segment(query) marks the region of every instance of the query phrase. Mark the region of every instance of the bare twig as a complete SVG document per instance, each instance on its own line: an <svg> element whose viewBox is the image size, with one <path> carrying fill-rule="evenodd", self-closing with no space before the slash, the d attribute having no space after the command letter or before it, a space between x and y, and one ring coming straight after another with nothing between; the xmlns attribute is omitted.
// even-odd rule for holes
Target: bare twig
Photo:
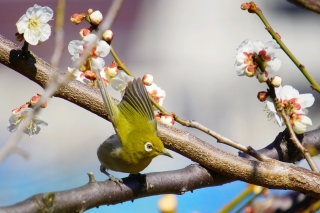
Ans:
<svg viewBox="0 0 320 213"><path fill-rule="evenodd" d="M291 141L295 144L295 145L301 152L307 161L313 171L318 172L319 172L319 169L316 164L313 160L310 154L307 149L304 148L297 137L286 114L285 114L284 110L280 110L280 113L283 120L286 125L289 132Z"/></svg>
<svg viewBox="0 0 320 213"><path fill-rule="evenodd" d="M312 11L317 13L320 14L320 1L318 0L288 0L288 2L298 5Z"/></svg>
<svg viewBox="0 0 320 213"><path fill-rule="evenodd" d="M65 0L59 0L56 12L58 13L56 13L55 36L55 45L54 51L51 58L51 62L52 66L58 67L62 51L64 47L64 30L63 30L65 11Z"/></svg>

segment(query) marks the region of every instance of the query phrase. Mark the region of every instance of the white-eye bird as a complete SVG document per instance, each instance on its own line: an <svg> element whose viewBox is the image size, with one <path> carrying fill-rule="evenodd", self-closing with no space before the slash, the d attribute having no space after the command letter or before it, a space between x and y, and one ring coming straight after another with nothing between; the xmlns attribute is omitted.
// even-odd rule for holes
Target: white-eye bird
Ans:
<svg viewBox="0 0 320 213"><path fill-rule="evenodd" d="M98 82L106 108L116 133L104 141L97 150L97 155L101 164L100 171L106 174L110 179L119 183L119 180L116 179L106 171L108 169L121 172L133 174L137 174L148 166L154 157L161 155L172 157L166 150L161 140L157 135L157 126L151 102L145 87L140 78L136 79L129 83L125 90L125 92L121 101L118 105L116 104L107 91L105 84L103 82L98 72Z"/></svg>

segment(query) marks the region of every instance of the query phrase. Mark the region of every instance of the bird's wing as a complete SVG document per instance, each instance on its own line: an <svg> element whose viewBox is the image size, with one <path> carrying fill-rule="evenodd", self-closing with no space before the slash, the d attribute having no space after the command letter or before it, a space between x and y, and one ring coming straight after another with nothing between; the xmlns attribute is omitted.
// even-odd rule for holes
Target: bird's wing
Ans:
<svg viewBox="0 0 320 213"><path fill-rule="evenodd" d="M156 122L150 99L145 87L140 78L136 79L135 79L131 82L130 82L126 88L124 95L121 102L117 105L121 113L122 114L126 116L127 120L135 121L140 122L138 121L150 122L156 130ZM132 125L140 125L136 123Z"/></svg>

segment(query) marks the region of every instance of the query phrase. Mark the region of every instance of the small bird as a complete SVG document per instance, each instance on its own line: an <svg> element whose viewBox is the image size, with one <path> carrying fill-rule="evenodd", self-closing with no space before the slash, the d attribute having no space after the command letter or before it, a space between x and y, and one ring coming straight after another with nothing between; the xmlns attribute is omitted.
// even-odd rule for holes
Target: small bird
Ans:
<svg viewBox="0 0 320 213"><path fill-rule="evenodd" d="M152 105L145 87L140 78L136 79L129 83L125 90L125 92L121 101L117 106L116 104L107 91L105 84L103 83L100 75L98 75L98 82L106 108L116 133L117 134L112 135L101 144L97 151L98 158L101 164L100 169L101 172L106 174L111 180L118 183L123 181L116 179L106 171L108 169L121 172L133 174L137 174L148 166L154 157L161 155L172 157L166 150L161 140L157 135L157 127Z"/></svg>

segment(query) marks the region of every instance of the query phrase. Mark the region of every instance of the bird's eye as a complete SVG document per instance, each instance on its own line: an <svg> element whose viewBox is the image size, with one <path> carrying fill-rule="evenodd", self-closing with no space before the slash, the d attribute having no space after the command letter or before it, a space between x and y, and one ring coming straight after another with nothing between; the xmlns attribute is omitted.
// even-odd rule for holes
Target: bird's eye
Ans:
<svg viewBox="0 0 320 213"><path fill-rule="evenodd" d="M152 143L151 142L147 142L146 144L145 142L145 150L148 152L152 151L153 147Z"/></svg>

